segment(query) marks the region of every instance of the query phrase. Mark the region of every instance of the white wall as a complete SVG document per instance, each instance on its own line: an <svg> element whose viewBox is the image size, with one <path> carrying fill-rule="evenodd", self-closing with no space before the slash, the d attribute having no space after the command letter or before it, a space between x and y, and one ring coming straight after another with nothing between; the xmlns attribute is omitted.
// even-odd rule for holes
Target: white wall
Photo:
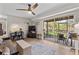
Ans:
<svg viewBox="0 0 79 59"><path fill-rule="evenodd" d="M41 34L42 35L41 39L45 38L44 37L43 30L43 21L40 21L37 25L36 23L37 34Z"/></svg>
<svg viewBox="0 0 79 59"><path fill-rule="evenodd" d="M24 36L26 36L28 27L27 22L29 22L27 19L19 17L12 16L8 15L6 21L7 19L7 32L8 36L9 34L12 30L10 29L16 30L11 27L18 27L15 29L19 30L17 29L22 28L24 32Z"/></svg>
<svg viewBox="0 0 79 59"><path fill-rule="evenodd" d="M43 30L43 21L41 21L37 24L39 25L36 25L37 29L37 34L42 34Z"/></svg>
<svg viewBox="0 0 79 59"><path fill-rule="evenodd" d="M1 2L0 5L0 13L1 15L3 10L2 7L3 9Z"/></svg>

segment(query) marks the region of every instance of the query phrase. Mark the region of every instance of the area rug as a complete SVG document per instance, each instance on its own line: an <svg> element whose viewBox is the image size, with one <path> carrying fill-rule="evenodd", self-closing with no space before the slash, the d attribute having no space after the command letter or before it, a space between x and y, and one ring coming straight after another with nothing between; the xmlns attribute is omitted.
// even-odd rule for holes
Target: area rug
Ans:
<svg viewBox="0 0 79 59"><path fill-rule="evenodd" d="M34 44L36 45L32 45L32 52L31 50L32 53L30 54L35 55L54 55L55 53L55 49L54 51L53 47L50 47L46 45L42 44Z"/></svg>

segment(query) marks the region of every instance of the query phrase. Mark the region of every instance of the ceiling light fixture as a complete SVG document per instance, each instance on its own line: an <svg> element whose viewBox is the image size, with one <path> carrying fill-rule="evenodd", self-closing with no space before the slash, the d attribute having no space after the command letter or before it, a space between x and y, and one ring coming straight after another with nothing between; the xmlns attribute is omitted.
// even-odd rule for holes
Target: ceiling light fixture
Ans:
<svg viewBox="0 0 79 59"><path fill-rule="evenodd" d="M28 11L29 14L31 14L31 11Z"/></svg>

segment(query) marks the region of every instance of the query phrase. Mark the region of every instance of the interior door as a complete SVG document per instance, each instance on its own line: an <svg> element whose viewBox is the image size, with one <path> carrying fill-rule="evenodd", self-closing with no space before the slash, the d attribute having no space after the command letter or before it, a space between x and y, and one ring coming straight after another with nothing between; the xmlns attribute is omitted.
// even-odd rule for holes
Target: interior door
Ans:
<svg viewBox="0 0 79 59"><path fill-rule="evenodd" d="M3 34L2 24L0 22L0 36L4 35Z"/></svg>

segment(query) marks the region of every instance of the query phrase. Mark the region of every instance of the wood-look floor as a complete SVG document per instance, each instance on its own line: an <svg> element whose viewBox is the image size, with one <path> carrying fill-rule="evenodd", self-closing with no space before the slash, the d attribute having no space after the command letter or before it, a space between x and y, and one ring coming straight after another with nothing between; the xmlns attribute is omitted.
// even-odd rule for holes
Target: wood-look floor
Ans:
<svg viewBox="0 0 79 59"><path fill-rule="evenodd" d="M74 51L71 50L71 47L68 47L57 43L45 40L38 39L26 38L25 41L32 45L34 44L38 44L38 43L47 45L48 46L55 48L53 49L56 50L56 54L59 55L74 55L75 54Z"/></svg>

